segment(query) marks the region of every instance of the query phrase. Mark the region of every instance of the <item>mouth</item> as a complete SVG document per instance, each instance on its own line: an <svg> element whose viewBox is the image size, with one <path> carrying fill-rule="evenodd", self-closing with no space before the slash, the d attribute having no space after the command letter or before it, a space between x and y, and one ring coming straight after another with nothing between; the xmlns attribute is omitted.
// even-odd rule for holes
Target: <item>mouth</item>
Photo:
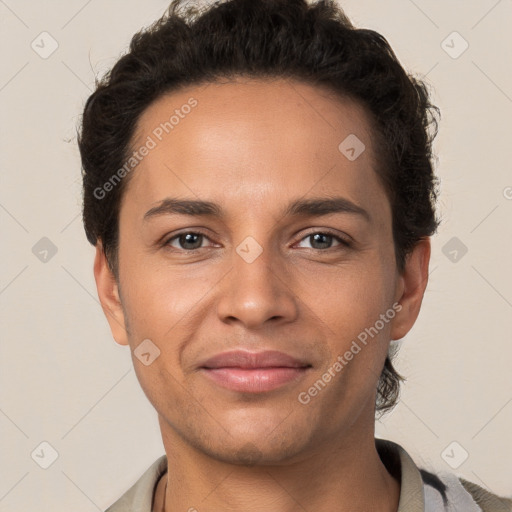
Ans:
<svg viewBox="0 0 512 512"><path fill-rule="evenodd" d="M217 384L225 388L235 391L247 393L259 393L271 391L288 383L302 378L307 372L310 367L293 368L289 367L259 368L254 368L248 369L231 367L225 368L201 368L202 373Z"/></svg>
<svg viewBox="0 0 512 512"><path fill-rule="evenodd" d="M234 391L246 393L261 393L271 391L281 387L291 382L300 380L307 374L312 365L283 353L275 351L269 351L254 353L243 351L233 351L220 354L205 361L199 369L201 373L214 383L224 388Z"/></svg>

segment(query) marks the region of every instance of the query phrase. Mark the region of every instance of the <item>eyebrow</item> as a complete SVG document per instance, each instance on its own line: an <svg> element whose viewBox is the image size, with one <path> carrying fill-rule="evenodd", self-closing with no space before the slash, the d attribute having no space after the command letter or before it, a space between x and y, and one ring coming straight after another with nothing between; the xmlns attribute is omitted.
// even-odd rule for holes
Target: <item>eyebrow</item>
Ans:
<svg viewBox="0 0 512 512"><path fill-rule="evenodd" d="M320 198L300 199L293 201L286 207L282 213L282 217L295 216L322 216L340 213L359 215L368 222L371 222L371 217L367 210L347 199L342 197L331 197L329 198ZM220 205L211 201L180 199L170 197L163 200L156 206L147 211L144 216L144 220L148 220L155 217L165 215L179 214L193 216L209 216L221 218L225 217L224 211Z"/></svg>

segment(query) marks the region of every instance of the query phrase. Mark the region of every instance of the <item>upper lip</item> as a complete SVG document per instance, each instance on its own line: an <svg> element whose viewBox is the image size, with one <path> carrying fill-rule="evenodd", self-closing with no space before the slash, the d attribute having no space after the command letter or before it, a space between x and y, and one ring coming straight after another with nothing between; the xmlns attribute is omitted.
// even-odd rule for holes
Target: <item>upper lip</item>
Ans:
<svg viewBox="0 0 512 512"><path fill-rule="evenodd" d="M278 367L300 368L312 366L304 360L299 359L278 351L273 350L253 352L237 350L220 353L208 359L201 364L202 368L210 369L232 367L249 369Z"/></svg>

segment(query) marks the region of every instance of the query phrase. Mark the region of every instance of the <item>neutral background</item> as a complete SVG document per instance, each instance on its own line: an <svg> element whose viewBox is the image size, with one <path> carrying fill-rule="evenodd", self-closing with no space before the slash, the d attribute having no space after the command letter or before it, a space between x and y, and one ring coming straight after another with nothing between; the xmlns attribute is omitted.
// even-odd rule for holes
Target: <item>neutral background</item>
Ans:
<svg viewBox="0 0 512 512"><path fill-rule="evenodd" d="M80 165L76 142L76 128L85 99L93 91L94 77L109 68L126 48L132 34L160 16L168 3L162 0L80 0L56 1L0 0L0 45L3 63L0 69L1 143L0 221L2 233L0 280L1 344L0 363L0 511L104 511L163 451L156 415L136 381L128 348L118 346L112 339L96 296L92 271L93 249L86 241L80 218ZM345 0L342 5L355 24L377 30L387 38L407 70L427 79L443 115L436 147L442 196L439 208L444 222L433 240L430 279L421 314L410 334L400 342L399 371L407 377L399 406L376 425L377 436L399 441L422 467L451 471L500 494L512 496L512 332L512 168L510 164L512 100L512 74L510 69L512 1Z"/></svg>

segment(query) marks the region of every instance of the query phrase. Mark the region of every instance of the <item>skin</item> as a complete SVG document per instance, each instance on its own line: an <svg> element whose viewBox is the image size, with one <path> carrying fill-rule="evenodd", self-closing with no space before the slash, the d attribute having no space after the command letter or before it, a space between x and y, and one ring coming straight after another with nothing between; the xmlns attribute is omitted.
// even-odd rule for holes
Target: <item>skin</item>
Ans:
<svg viewBox="0 0 512 512"><path fill-rule="evenodd" d="M108 266L99 240L94 269L98 293L116 342L130 347L137 378L157 413L170 471L159 481L153 510L160 511L166 494L166 511L263 511L397 511L401 486L380 460L374 441L374 403L377 384L390 341L404 337L417 319L428 278L430 239L422 240L410 255L402 275L396 270L390 203L378 179L369 114L360 104L334 96L322 88L295 81L240 79L187 88L159 98L140 117L132 147L139 147L160 123L193 96L199 103L137 166L124 193L119 216L119 274L116 280ZM221 388L204 377L196 368L206 357L235 348L253 350L275 349L306 360L313 366L303 378L269 392L250 395ZM297 400L299 392L308 390L361 333L396 303L401 303L401 310L306 406ZM368 211L370 221L351 213L292 217L281 214L290 201L302 198L322 198L340 195ZM144 214L169 196L220 203L224 217L165 214L144 221ZM350 134L356 134L367 148L355 161L349 161L337 147ZM147 338L160 349L160 356L147 366L134 356L133 350ZM250 235L264 250L251 264L240 257L235 248ZM175 238L163 247L157 240L199 230L206 236L187 243ZM353 240L350 248L332 238L316 243L310 234L326 232Z"/></svg>

